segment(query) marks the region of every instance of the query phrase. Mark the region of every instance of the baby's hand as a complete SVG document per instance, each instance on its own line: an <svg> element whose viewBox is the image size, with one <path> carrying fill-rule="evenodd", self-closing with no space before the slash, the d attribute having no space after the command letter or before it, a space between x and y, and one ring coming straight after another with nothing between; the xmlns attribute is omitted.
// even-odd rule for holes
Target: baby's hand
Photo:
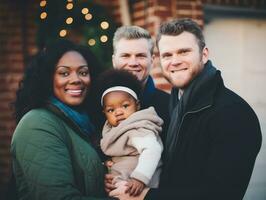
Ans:
<svg viewBox="0 0 266 200"><path fill-rule="evenodd" d="M137 196L142 192L145 187L145 184L142 182L136 179L132 178L127 181L128 183L127 182L128 189L125 191L131 195L129 196Z"/></svg>
<svg viewBox="0 0 266 200"><path fill-rule="evenodd" d="M125 194L125 193L128 188L127 184L129 183L126 181L120 181L116 183L115 186L116 188L109 192L109 196L113 197L111 196L118 195Z"/></svg>

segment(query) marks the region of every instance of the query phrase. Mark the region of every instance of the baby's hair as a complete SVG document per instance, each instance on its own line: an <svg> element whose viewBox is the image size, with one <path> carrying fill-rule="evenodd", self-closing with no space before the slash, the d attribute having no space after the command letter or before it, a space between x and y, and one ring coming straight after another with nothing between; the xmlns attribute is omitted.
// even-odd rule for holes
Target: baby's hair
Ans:
<svg viewBox="0 0 266 200"><path fill-rule="evenodd" d="M117 86L121 86L129 88L135 92L139 99L142 93L142 87L141 83L137 78L137 77L127 71L119 69L111 69L102 73L99 77L97 81L97 95L100 102L100 100L101 96L105 90L109 89L109 88Z"/></svg>

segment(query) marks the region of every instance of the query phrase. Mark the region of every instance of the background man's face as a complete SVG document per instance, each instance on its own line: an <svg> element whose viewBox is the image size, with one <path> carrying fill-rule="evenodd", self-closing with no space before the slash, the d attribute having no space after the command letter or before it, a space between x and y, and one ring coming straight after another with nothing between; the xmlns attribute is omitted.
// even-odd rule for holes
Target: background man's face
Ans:
<svg viewBox="0 0 266 200"><path fill-rule="evenodd" d="M196 37L192 34L188 32L184 32L179 35L175 36L163 35L162 36L158 44L161 65L164 76L170 81L173 86L181 89L185 89L189 84L202 70L204 66L208 59L208 51L206 47L200 52L198 44Z"/></svg>
<svg viewBox="0 0 266 200"><path fill-rule="evenodd" d="M153 57L150 52L149 46L147 40L143 38L139 39L134 39L128 40L123 38L118 41L116 46L116 50L112 58L114 68L123 69L128 71L135 75L142 83L144 85L146 82L147 78L149 75L152 65L153 61Z"/></svg>

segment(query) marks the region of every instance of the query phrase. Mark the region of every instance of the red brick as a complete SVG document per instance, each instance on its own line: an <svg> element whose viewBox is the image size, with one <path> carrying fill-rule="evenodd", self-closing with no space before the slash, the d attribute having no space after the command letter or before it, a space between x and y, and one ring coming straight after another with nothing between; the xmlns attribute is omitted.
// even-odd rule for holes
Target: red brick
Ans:
<svg viewBox="0 0 266 200"><path fill-rule="evenodd" d="M163 21L164 20L170 16L171 16L171 12L170 14L169 10L165 11L155 11L155 15L160 17L160 19L161 17Z"/></svg>
<svg viewBox="0 0 266 200"><path fill-rule="evenodd" d="M14 121L6 120L4 122L3 120L0 124L1 133L2 132L6 132L6 134L10 136L13 131L15 126L15 122ZM11 114L13 120L13 118L14 118L12 110L7 111Z"/></svg>
<svg viewBox="0 0 266 200"><path fill-rule="evenodd" d="M158 6L164 6L168 8L168 9L171 8L171 4L172 2L168 0L158 0L157 3Z"/></svg>

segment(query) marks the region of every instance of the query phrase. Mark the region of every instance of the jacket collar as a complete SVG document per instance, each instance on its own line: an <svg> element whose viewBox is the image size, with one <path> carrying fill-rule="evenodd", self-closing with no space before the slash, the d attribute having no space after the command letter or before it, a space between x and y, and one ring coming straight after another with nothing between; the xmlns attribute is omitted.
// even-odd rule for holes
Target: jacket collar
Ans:
<svg viewBox="0 0 266 200"><path fill-rule="evenodd" d="M220 71L215 68L209 60L205 65L202 71L190 84L185 90L184 93L181 97L184 105L184 113L189 112L194 112L208 106L210 106L213 104L215 93L217 90L217 88L224 84L220 74ZM177 102L178 104L178 90L177 88L173 88L171 98L172 98L171 102L172 106L176 105Z"/></svg>

